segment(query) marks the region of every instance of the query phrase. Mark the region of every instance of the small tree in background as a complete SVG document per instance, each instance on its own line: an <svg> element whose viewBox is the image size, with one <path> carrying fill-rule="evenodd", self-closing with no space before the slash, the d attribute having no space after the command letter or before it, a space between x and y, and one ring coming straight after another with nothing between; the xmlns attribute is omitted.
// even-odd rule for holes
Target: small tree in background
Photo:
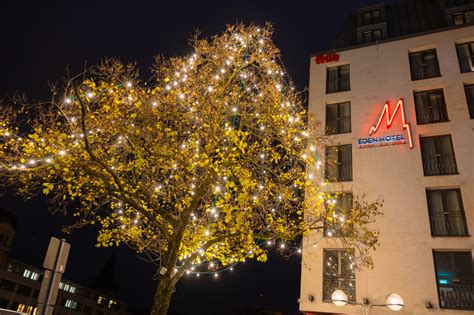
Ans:
<svg viewBox="0 0 474 315"><path fill-rule="evenodd" d="M233 25L221 35L206 39L192 38L193 53L187 57L157 58L153 68L153 81L141 82L134 66L109 59L78 77L68 77L60 90L54 90L51 102L32 104L18 98L13 106L2 106L0 116L0 174L6 186L13 187L25 198L41 193L48 196L55 210L62 210L78 217L74 228L97 223L100 227L97 244L106 247L125 243L157 265L158 285L151 314L166 314L174 287L184 274L210 268L216 271L251 258L264 262L267 258L265 246L267 241L274 243L294 240L310 230L322 229L328 221L350 226L350 233L339 239L344 246L355 248L363 266L372 264L368 251L376 246L378 234L368 226L379 213L380 202L370 203L361 199L351 211L343 212L335 207L320 171L322 149L327 142L315 128L308 130L308 116L301 98L281 66L278 48L271 42L272 28L268 25L264 27Z"/></svg>

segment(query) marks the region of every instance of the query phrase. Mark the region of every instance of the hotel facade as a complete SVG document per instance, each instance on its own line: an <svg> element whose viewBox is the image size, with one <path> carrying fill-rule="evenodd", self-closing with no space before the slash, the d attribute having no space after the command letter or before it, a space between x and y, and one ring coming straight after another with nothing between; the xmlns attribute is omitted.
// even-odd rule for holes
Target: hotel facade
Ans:
<svg viewBox="0 0 474 315"><path fill-rule="evenodd" d="M373 225L380 233L380 245L372 254L375 266L371 269L354 269L352 251L338 246L337 233L327 231L310 234L304 241L300 301L300 310L307 314L364 314L368 310L375 314L392 314L391 310L382 306L369 309L369 305L383 304L390 293L401 295L405 305L399 314L467 314L474 311L474 237L474 158L474 1L458 0L412 0L389 6L381 4L361 9L349 18L336 40L334 50L316 54L310 58L309 110L321 121L326 133L331 135L333 145L326 147L325 160L336 161L335 167L326 167L327 190L342 193L337 204L341 207L351 207L353 197L364 193L369 200L383 199L382 215ZM330 297L335 290L342 290L348 295L349 303L343 307L333 304Z"/></svg>

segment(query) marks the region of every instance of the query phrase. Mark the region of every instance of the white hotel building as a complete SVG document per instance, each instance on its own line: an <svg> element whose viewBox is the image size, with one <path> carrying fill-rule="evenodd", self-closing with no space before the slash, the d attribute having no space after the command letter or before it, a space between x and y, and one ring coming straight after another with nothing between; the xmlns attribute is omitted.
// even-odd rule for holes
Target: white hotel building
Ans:
<svg viewBox="0 0 474 315"><path fill-rule="evenodd" d="M392 6L381 4L361 9L349 19L336 40L335 49L312 56L310 70L309 107L333 137L335 146L326 147L326 157L337 161L337 167L326 169L326 178L337 183L326 187L345 193L342 205L350 205L353 195L364 193L369 200L384 198L383 214L374 225L380 232L380 246L372 254L376 266L372 269L357 270L350 268L350 252L338 246L334 236L315 233L304 239L300 301L300 310L307 314L364 314L367 310L375 314L396 314L384 306L368 308L372 304L384 304L388 294L397 293L403 298L405 306L398 314L471 314L474 310L474 98L474 0L408 0ZM338 289L348 294L349 303L343 307L331 303L331 294Z"/></svg>

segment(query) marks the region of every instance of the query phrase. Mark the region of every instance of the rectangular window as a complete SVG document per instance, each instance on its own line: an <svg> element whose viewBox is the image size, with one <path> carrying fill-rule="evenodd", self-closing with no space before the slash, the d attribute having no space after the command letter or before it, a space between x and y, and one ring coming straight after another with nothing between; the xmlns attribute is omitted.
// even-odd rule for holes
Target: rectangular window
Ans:
<svg viewBox="0 0 474 315"><path fill-rule="evenodd" d="M436 251L433 253L434 259L440 308L451 309L474 310L474 284L472 283L473 273L472 259L470 251L462 252L454 252Z"/></svg>
<svg viewBox="0 0 474 315"><path fill-rule="evenodd" d="M469 113L470 115L470 119L474 119L474 84L470 84L472 85L465 85L465 90L466 98L468 106Z"/></svg>
<svg viewBox="0 0 474 315"><path fill-rule="evenodd" d="M421 150L423 163L424 173L425 176L438 175L445 175L456 174L458 173L454 153L451 136L449 135L442 135L444 136L424 137L420 137Z"/></svg>
<svg viewBox="0 0 474 315"><path fill-rule="evenodd" d="M352 226L346 222L346 218L353 208L353 195L350 193L340 193L331 195L332 198L327 200L326 205L326 218L324 228L324 235L327 237L342 237L350 235Z"/></svg>
<svg viewBox="0 0 474 315"><path fill-rule="evenodd" d="M356 288L355 279L355 266L353 252L352 250L343 249L324 249L323 256L323 301L331 301L331 295L336 290L343 290L348 296L349 301L355 302L356 295L355 292Z"/></svg>
<svg viewBox="0 0 474 315"><path fill-rule="evenodd" d="M365 12L362 15L362 22L364 26L373 24L378 23L381 21L381 11L378 9L374 10L373 10Z"/></svg>
<svg viewBox="0 0 474 315"><path fill-rule="evenodd" d="M456 45L456 49L459 63L460 70L462 73L473 72L474 70L474 42L467 42L469 43L465 43Z"/></svg>
<svg viewBox="0 0 474 315"><path fill-rule="evenodd" d="M344 65L340 66L327 68L327 93L332 93L350 90L350 65Z"/></svg>
<svg viewBox="0 0 474 315"><path fill-rule="evenodd" d="M432 123L443 122L448 121L448 116L445 101L444 94L442 89L420 92L414 93L415 101L416 115L418 124L427 124Z"/></svg>
<svg viewBox="0 0 474 315"><path fill-rule="evenodd" d="M14 282L4 279L0 279L0 289L6 290L9 291L14 291L16 284Z"/></svg>
<svg viewBox="0 0 474 315"><path fill-rule="evenodd" d="M329 104L326 107L326 130L327 134L338 134L347 133L351 132L351 109L350 102L343 102L345 103Z"/></svg>
<svg viewBox="0 0 474 315"><path fill-rule="evenodd" d="M442 189L438 190L427 190L427 197L430 219L432 236L466 236L468 235L460 189Z"/></svg>
<svg viewBox="0 0 474 315"><path fill-rule="evenodd" d="M438 60L437 58L436 49L432 49L423 51L409 54L411 74L412 80L418 80L436 77L441 76L440 72Z"/></svg>
<svg viewBox="0 0 474 315"><path fill-rule="evenodd" d="M474 10L465 10L467 11L462 11L453 13L452 18L454 26L455 25L459 25L468 24L474 22Z"/></svg>
<svg viewBox="0 0 474 315"><path fill-rule="evenodd" d="M31 292L32 292L32 288L21 284L19 284L17 290L17 294L19 294L25 296L30 296Z"/></svg>
<svg viewBox="0 0 474 315"><path fill-rule="evenodd" d="M373 29L375 30L364 31L362 35L363 39L363 43L369 43L378 41L382 39L382 33L381 29Z"/></svg>
<svg viewBox="0 0 474 315"><path fill-rule="evenodd" d="M326 148L325 175L327 180L333 182L352 181L352 146L350 144L346 145L330 146Z"/></svg>

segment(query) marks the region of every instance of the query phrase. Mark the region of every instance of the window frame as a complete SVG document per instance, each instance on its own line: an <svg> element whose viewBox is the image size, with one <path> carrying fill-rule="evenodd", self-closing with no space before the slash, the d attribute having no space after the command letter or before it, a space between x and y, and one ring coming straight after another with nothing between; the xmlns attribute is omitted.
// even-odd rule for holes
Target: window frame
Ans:
<svg viewBox="0 0 474 315"><path fill-rule="evenodd" d="M325 284L326 280L327 256L329 252L337 252L338 262L338 267L339 275L335 276L337 280L338 279L342 279L343 281L352 280L353 282L353 290L354 294L353 295L349 293L346 287L344 291L348 296L349 301L354 302L356 301L357 283L356 278L355 267L349 267L352 271L353 279L344 277L342 276L342 272L343 268L341 267L342 255L345 253L354 257L353 249L349 249L345 248L344 249L338 248L323 248L323 255L322 286L322 302L332 302L330 299L332 292L329 292L329 299L324 296L326 292L325 289L326 288Z"/></svg>
<svg viewBox="0 0 474 315"><path fill-rule="evenodd" d="M362 19L362 26L366 26L376 24L382 22L382 12L380 8L376 8L378 9L374 9L363 12L361 17ZM377 12L378 12L378 17L376 20L374 17L374 13ZM367 23L365 18L367 14L369 17L367 21Z"/></svg>
<svg viewBox="0 0 474 315"><path fill-rule="evenodd" d="M351 102L349 101L345 101L347 102L343 102L328 104L326 104L326 117L325 126L326 132L325 130L326 135L333 135L351 133L352 131L352 115ZM350 108L348 108L349 114L348 121L349 119L349 130L347 131L342 132L341 129L341 121L345 119L347 119L347 117L341 117L341 106L344 106L342 105L346 105ZM332 129L328 128L329 123L328 110L329 107L335 107L333 106L337 106L337 116L335 120L336 130L333 131Z"/></svg>
<svg viewBox="0 0 474 315"><path fill-rule="evenodd" d="M444 135L428 136L420 136L419 139L421 155L423 170L424 175L425 177L432 176L440 176L459 175L459 170L457 166L457 162L455 153L454 149L454 145L453 143L451 134L442 134ZM428 174L426 173L425 164L424 165L425 158L422 147L422 143L423 139L431 139L442 138L447 136L450 140L450 144L454 163L455 172L451 173L443 174Z"/></svg>
<svg viewBox="0 0 474 315"><path fill-rule="evenodd" d="M420 125L439 123L445 122L449 122L449 118L444 91L442 88L441 89L437 89L422 91L414 91L414 99L416 116L417 124ZM441 115L441 110L439 110L440 118L443 114L446 120L440 120L436 121L428 119L430 121L421 121L422 119L421 114L419 110L419 105L417 101L417 95L427 94L428 98L428 104L422 104L427 107L425 107L425 111L429 111L431 117L434 111L428 109L435 107L431 104L431 100L429 96L436 93L440 93L442 98L444 112Z"/></svg>
<svg viewBox="0 0 474 315"><path fill-rule="evenodd" d="M341 144L337 145L327 146L325 152L325 170L324 175L325 179L329 181L330 182L352 182L353 180L353 163L352 148L352 144ZM341 147L350 147L351 158L350 159L350 178L342 178L341 173L342 173L343 165L342 161L341 163L342 158L341 153ZM328 173L329 167L328 158L329 148L336 148L338 149L337 154L336 170L337 172L335 181L331 179L333 178L329 178Z"/></svg>
<svg viewBox="0 0 474 315"><path fill-rule="evenodd" d="M437 54L437 49L435 48L429 48L431 49L420 50L422 51L409 52L409 62L411 79L412 81L416 81L434 78L441 77L441 72L439 64L439 60ZM422 58L422 61L424 62L424 56L428 54L433 52L436 59L436 71L435 75L431 76L427 74L429 69L426 63L421 63L420 67L422 68L423 72L423 73L422 77L416 77L416 75L413 67L415 66L412 61L412 56L416 55L421 54Z"/></svg>
<svg viewBox="0 0 474 315"><path fill-rule="evenodd" d="M465 84L464 87L466 99L467 104L469 113L470 119L474 119L474 84ZM472 89L472 92L473 96L470 103L468 96L468 89Z"/></svg>
<svg viewBox="0 0 474 315"><path fill-rule="evenodd" d="M323 233L324 237L331 238L343 238L351 235L351 233L353 230L353 224L347 224L344 229L338 228L331 228L335 233L328 236L328 228L335 223L328 224L327 220L324 220ZM354 197L352 192L340 192L331 194L331 198L333 198L337 201L335 206L341 204L342 198L346 197L350 198L350 209L346 210L349 212L353 212L354 202ZM326 213L328 210L328 206L325 202L325 207Z"/></svg>
<svg viewBox="0 0 474 315"><path fill-rule="evenodd" d="M464 206L462 197L461 188L439 188L431 189L426 189L427 205L430 223L431 237L470 237L466 219ZM463 222L463 227L466 234L453 234L449 233L445 235L436 234L435 232L433 218L433 212L430 206L431 202L429 194L436 192L441 193L442 203L443 203L443 207L445 211L443 212L444 216L443 222L445 225L446 231L450 229L446 226L447 222L447 217L450 211L446 211L447 206L446 203L446 196L447 192L452 192L452 190L456 192L460 206L460 210L459 215Z"/></svg>
<svg viewBox="0 0 474 315"><path fill-rule="evenodd" d="M366 44L369 43L371 43L379 41L382 39L382 29L380 28L374 28L376 29L372 29L365 31L362 32L362 42ZM380 33L380 35L378 39L376 38L375 33L377 31L381 32ZM365 36L366 34L370 34L370 40L367 41Z"/></svg>
<svg viewBox="0 0 474 315"><path fill-rule="evenodd" d="M329 94L341 92L350 91L351 87L350 82L350 72L351 74L350 68L350 64L345 64L331 67L327 67L326 74L326 94ZM329 89L329 72L334 69L336 69L336 73L337 75L336 80L337 84L336 85L336 89L333 91ZM347 66L348 70L347 89L342 90L342 85L341 83L343 79L342 78L341 70Z"/></svg>
<svg viewBox="0 0 474 315"><path fill-rule="evenodd" d="M436 261L436 254L439 253L448 253L452 255L452 254L461 253L467 253L470 255L471 267L472 270L472 259L473 259L471 251L463 250L433 250L432 252L434 269L435 273L436 289L437 289L438 301L439 308L443 310L474 310L474 308L451 308L443 306L443 302L441 298L439 282L438 271L439 268Z"/></svg>
<svg viewBox="0 0 474 315"><path fill-rule="evenodd" d="M455 47L458 60L458 62L459 68L461 73L469 73L474 72L474 41L469 41L471 42L460 43L456 44ZM461 63L461 58L470 59L471 59L471 70L469 71L463 71ZM470 55L468 56L463 56L465 57L460 56L460 55L458 47L463 46L467 44Z"/></svg>

